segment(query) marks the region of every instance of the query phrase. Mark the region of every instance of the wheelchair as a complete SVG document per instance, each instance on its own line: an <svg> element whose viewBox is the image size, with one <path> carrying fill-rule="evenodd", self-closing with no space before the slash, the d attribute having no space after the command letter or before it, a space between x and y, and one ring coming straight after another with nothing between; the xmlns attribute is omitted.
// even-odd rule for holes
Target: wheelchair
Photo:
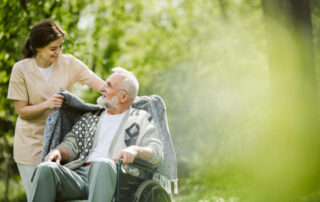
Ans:
<svg viewBox="0 0 320 202"><path fill-rule="evenodd" d="M135 170L139 172L138 176L134 176L131 174L125 173L121 171L122 159L117 164L117 183L116 190L115 194L113 198L113 202L171 202L171 196L167 192L159 183L152 179L155 169L152 165L140 159L135 159L134 163L130 164L130 167L134 168Z"/></svg>

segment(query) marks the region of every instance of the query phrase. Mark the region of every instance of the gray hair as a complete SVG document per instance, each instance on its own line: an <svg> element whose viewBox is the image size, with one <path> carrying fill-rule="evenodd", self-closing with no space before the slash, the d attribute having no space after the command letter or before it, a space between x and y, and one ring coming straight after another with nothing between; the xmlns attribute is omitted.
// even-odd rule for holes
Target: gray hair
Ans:
<svg viewBox="0 0 320 202"><path fill-rule="evenodd" d="M126 78L123 80L123 84L122 88L130 93L131 97L131 101L133 102L138 93L139 89L139 83L135 75L131 72L121 67L114 67L116 68L112 68L112 70L114 73L118 73L124 76Z"/></svg>

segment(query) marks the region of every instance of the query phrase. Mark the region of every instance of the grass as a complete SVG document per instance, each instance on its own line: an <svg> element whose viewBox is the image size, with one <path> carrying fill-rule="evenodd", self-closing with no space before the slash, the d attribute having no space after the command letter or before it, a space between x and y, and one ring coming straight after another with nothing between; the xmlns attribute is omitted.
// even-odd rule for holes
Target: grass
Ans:
<svg viewBox="0 0 320 202"><path fill-rule="evenodd" d="M209 166L200 170L193 170L185 177L179 179L179 194L173 197L173 202L244 202L249 201L249 196L253 194L248 188L248 182L246 176L240 173L239 170L234 167L225 165L220 167L213 167ZM9 201L20 202L26 201L26 196L22 185L17 177L10 179L9 197ZM307 202L313 202L320 201L320 191L315 191L315 192L305 196L296 201ZM4 182L0 181L0 201L4 201Z"/></svg>
<svg viewBox="0 0 320 202"><path fill-rule="evenodd" d="M179 194L173 198L175 202L236 202L245 201L244 189L242 186L244 179L243 175L236 173L234 168L226 166L225 167L215 168L206 168L200 171L196 171L186 178L179 180Z"/></svg>

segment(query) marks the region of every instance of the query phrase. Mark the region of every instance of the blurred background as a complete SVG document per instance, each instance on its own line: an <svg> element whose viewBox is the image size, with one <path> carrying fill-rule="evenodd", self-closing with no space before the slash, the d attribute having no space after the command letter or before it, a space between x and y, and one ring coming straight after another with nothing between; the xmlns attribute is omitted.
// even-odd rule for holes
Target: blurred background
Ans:
<svg viewBox="0 0 320 202"><path fill-rule="evenodd" d="M17 169L12 157L13 134L17 115L12 101L6 99L9 80L13 64L22 58L21 49L33 25L46 17L58 22L67 33L64 42L64 53L72 54L78 58L103 79L107 78L112 67L121 66L135 73L141 85L140 95L158 94L163 98L167 106L167 115L170 129L178 160L179 194L173 197L175 201L216 201L220 202L255 201L320 201L320 147L318 105L320 58L320 2L316 0L172 0L81 0L0 0L0 7L0 201L26 201L24 192ZM75 87L73 92L87 102L95 103L99 94L81 85Z"/></svg>

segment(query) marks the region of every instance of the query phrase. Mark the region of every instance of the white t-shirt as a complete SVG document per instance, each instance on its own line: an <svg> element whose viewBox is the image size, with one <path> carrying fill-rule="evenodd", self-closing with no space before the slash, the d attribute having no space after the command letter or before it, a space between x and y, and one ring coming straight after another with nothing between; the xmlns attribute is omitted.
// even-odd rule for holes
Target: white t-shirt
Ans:
<svg viewBox="0 0 320 202"><path fill-rule="evenodd" d="M97 141L92 151L89 155L87 162L91 162L97 160L95 159L103 157L105 158L109 158L108 154L110 146L115 135L124 116L126 112L122 112L124 113L113 115L111 115L107 113L104 114L103 120L101 124L100 131Z"/></svg>
<svg viewBox="0 0 320 202"><path fill-rule="evenodd" d="M45 68L43 68L38 66L38 68L42 74L45 80L48 82L50 81L53 69L54 63L52 63L49 67Z"/></svg>

